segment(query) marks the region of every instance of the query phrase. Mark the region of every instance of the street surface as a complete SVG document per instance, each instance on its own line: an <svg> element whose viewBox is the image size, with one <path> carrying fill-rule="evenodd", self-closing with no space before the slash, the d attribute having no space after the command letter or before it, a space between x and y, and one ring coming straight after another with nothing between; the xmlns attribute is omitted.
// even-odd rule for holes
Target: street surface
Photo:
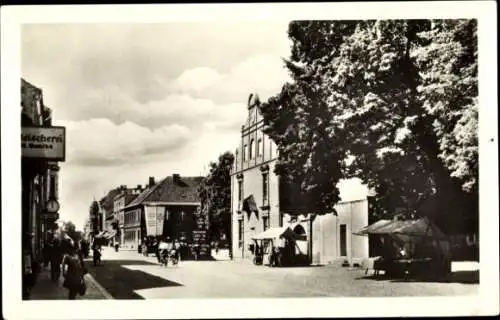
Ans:
<svg viewBox="0 0 500 320"><path fill-rule="evenodd" d="M454 265L454 272L449 282L423 282L388 279L365 274L365 270L332 266L320 266L281 268L272 268L265 266L256 266L248 262L236 261L181 261L178 266L163 267L157 264L154 256L145 257L134 251L125 251L115 252L110 248L103 248L103 265L94 267L89 260L89 271L99 284L115 299L195 298L232 298L297 297L371 297L394 296L440 296L473 295L478 293L478 271L460 270Z"/></svg>

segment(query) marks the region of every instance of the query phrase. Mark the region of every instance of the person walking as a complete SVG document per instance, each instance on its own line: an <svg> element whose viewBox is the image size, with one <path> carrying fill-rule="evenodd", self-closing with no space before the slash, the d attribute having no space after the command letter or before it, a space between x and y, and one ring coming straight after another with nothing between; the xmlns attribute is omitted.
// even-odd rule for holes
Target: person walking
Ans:
<svg viewBox="0 0 500 320"><path fill-rule="evenodd" d="M72 300L76 299L77 294L84 295L86 290L86 286L84 276L87 272L84 264L82 254L75 245L68 247L68 253L64 257L62 265L63 265L63 273L64 281L63 285L68 291L68 299Z"/></svg>
<svg viewBox="0 0 500 320"><path fill-rule="evenodd" d="M50 261L51 275L51 279L55 282L59 280L61 272L61 265L63 257L63 253L61 243L59 239L55 238L51 240L50 248Z"/></svg>

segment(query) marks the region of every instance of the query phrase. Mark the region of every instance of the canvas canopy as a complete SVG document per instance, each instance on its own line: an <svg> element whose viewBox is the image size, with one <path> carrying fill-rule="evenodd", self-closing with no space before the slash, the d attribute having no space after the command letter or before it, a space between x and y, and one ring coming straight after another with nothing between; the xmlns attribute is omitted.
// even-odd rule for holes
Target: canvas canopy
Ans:
<svg viewBox="0 0 500 320"><path fill-rule="evenodd" d="M101 231L100 233L95 236L95 238L102 238L104 236L105 232L106 231Z"/></svg>
<svg viewBox="0 0 500 320"><path fill-rule="evenodd" d="M363 228L358 231L353 233L353 234L360 235L364 235L373 234L375 230L392 223L392 221L390 220L380 220L368 226L363 227Z"/></svg>
<svg viewBox="0 0 500 320"><path fill-rule="evenodd" d="M110 239L114 237L117 233L114 229L113 231L107 231L105 235L103 236L107 239Z"/></svg>
<svg viewBox="0 0 500 320"><path fill-rule="evenodd" d="M270 239L289 238L294 239L295 237L295 233L288 227L280 227L278 228L270 228L267 230L253 237L251 239L258 240Z"/></svg>
<svg viewBox="0 0 500 320"><path fill-rule="evenodd" d="M354 234L364 235L373 234L392 234L414 236L424 236L442 239L446 239L446 235L434 224L428 218L417 218L419 219L397 220L392 221L388 220L380 220L373 224L363 228Z"/></svg>

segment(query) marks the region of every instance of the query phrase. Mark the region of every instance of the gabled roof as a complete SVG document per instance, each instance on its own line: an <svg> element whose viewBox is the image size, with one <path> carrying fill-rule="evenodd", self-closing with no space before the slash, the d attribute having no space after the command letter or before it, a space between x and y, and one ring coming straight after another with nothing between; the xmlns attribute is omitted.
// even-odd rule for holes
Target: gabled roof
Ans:
<svg viewBox="0 0 500 320"><path fill-rule="evenodd" d="M182 203L199 203L200 199L198 193L198 188L204 177L178 177L176 180L173 176L169 176L153 186L146 189L125 207L128 208L146 203L157 202Z"/></svg>

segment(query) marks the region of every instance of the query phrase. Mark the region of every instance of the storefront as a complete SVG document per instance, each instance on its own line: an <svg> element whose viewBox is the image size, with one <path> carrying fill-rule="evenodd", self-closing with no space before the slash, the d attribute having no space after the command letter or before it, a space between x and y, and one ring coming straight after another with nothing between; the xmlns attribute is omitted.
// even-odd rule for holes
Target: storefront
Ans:
<svg viewBox="0 0 500 320"><path fill-rule="evenodd" d="M57 183L59 171L58 161L65 161L65 128L52 126L51 110L43 104L42 91L22 79L21 92L21 154L22 202L22 242L23 290L23 299L29 298L30 288L34 285L39 270L43 261L43 254L45 242L56 227L55 221L59 218L59 209Z"/></svg>

